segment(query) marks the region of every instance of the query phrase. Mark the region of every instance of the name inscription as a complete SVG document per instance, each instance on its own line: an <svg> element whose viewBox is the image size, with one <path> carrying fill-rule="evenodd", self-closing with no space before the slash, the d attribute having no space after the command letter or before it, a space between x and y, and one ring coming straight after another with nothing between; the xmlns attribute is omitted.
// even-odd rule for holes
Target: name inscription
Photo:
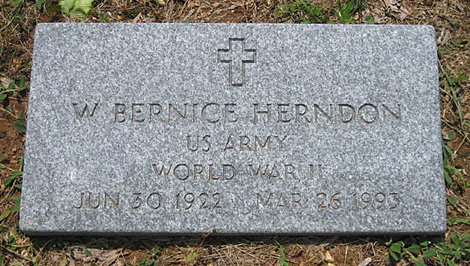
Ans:
<svg viewBox="0 0 470 266"><path fill-rule="evenodd" d="M220 123L250 123L254 124L265 123L304 123L308 124L315 123L344 123L359 122L367 124L385 122L389 119L397 123L402 119L401 104L365 103L358 105L344 103L334 104L270 103L253 103L249 105L241 105L234 103L185 103L181 104L171 103L120 103L114 103L113 110L109 110L113 115L113 123L169 123L188 123L192 124L199 123L215 124ZM79 123L87 121L92 122L95 115L100 109L100 103L72 103L74 113ZM242 121L241 113L250 113L249 121Z"/></svg>

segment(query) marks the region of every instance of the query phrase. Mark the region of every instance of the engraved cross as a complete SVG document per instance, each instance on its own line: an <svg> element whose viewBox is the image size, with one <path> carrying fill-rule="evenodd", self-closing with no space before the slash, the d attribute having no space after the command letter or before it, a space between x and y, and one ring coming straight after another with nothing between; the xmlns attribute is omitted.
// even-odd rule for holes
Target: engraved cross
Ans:
<svg viewBox="0 0 470 266"><path fill-rule="evenodd" d="M245 64L250 63L256 63L256 49L245 49L245 38L229 38L229 49L218 49L218 63L229 63L229 82L230 86L237 87L243 86L245 79Z"/></svg>

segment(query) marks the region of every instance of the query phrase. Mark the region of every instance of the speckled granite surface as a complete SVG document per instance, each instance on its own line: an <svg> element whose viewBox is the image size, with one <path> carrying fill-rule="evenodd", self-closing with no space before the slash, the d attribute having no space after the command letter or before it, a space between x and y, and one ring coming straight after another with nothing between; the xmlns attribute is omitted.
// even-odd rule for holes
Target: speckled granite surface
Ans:
<svg viewBox="0 0 470 266"><path fill-rule="evenodd" d="M221 24L38 24L35 38L20 219L20 229L29 234L121 234L206 233L214 229L219 233L268 233L347 234L441 233L445 231L445 200L442 155L437 60L434 28L426 26Z"/></svg>

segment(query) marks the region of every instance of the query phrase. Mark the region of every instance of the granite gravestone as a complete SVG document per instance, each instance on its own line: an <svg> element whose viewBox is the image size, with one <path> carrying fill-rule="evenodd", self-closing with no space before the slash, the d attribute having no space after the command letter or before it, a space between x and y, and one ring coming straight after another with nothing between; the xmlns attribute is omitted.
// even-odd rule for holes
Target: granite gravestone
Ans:
<svg viewBox="0 0 470 266"><path fill-rule="evenodd" d="M221 24L39 24L36 29L29 109L20 222L20 229L30 234L83 234L205 233L215 230L220 233L309 233L324 234L441 233L445 231L446 217L441 138L437 58L434 28L427 26Z"/></svg>

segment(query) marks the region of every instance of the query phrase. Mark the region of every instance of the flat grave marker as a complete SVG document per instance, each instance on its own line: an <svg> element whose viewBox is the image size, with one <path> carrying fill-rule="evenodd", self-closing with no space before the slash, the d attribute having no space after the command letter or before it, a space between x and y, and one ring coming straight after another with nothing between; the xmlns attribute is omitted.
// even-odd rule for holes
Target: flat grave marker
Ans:
<svg viewBox="0 0 470 266"><path fill-rule="evenodd" d="M20 218L20 229L30 234L125 234L206 233L214 230L226 234L286 233L291 234L439 234L445 231L446 212L443 171L437 60L435 30L429 26L384 25L194 24L61 24L37 24L35 38Z"/></svg>

